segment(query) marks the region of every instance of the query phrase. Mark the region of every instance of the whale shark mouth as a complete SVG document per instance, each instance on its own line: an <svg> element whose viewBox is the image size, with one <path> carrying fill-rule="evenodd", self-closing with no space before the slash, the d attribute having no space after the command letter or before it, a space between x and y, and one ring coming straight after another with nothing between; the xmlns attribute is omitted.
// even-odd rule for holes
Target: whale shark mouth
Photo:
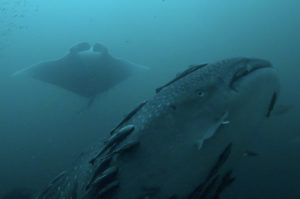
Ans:
<svg viewBox="0 0 300 199"><path fill-rule="evenodd" d="M251 60L243 67L236 72L233 76L230 82L229 87L233 90L237 92L239 92L239 90L237 89L235 84L247 77L255 72L262 70L269 69L273 69L272 65L268 62L263 60ZM274 92L271 97L270 102L268 107L267 112L265 116L268 118L270 117L278 98L278 93L276 92Z"/></svg>
<svg viewBox="0 0 300 199"><path fill-rule="evenodd" d="M270 68L271 70L272 66L269 62L265 61L257 61L253 62L250 62L244 67L237 71L233 76L230 82L229 87L234 90L237 91L237 90L234 85L235 83L249 75L259 70L269 68Z"/></svg>

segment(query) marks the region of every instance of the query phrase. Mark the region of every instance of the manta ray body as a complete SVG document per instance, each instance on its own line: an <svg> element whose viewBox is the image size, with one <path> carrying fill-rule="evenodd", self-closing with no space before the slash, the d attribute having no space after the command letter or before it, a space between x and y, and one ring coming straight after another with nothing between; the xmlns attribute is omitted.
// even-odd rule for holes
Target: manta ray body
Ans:
<svg viewBox="0 0 300 199"><path fill-rule="evenodd" d="M132 73L137 71L140 69L146 69L147 67L133 63L124 59L114 57L109 53L107 48L97 42L92 48L87 42L83 42L74 46L69 50L68 54L58 60L42 62L42 63L20 70L13 74L15 76L25 74L35 79L52 84L70 91L84 97L92 99L98 95L112 88L129 77Z"/></svg>

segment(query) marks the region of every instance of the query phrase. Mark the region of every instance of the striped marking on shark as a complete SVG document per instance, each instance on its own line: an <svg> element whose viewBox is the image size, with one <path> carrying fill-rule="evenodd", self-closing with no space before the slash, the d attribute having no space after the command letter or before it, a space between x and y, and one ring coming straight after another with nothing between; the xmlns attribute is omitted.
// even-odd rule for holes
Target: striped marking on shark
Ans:
<svg viewBox="0 0 300 199"><path fill-rule="evenodd" d="M196 66L190 68L165 85L156 90L157 94L151 99L141 104L126 117L111 133L110 138L102 145L94 148L71 170L60 175L42 192L38 195L36 199L48 199L52 198L61 199L94 199L98 198L105 199L199 199L218 198L224 189L235 181L231 174L235 164L243 155L247 151L248 143L255 135L256 130L269 115L273 108L279 93L279 81L275 71L269 62L260 59L240 58L234 58L215 63Z"/></svg>

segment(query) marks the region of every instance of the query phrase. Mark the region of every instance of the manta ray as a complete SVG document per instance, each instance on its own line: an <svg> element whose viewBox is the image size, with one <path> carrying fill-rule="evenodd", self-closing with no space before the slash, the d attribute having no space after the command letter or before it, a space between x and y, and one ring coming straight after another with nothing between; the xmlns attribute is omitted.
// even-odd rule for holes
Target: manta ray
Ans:
<svg viewBox="0 0 300 199"><path fill-rule="evenodd" d="M69 50L68 54L61 58L53 61L48 61L35 65L29 67L16 72L12 75L15 76L25 74L35 79L52 84L92 100L98 95L108 90L128 78L132 73L142 69L148 69L145 66L136 64L121 58L114 57L109 53L107 48L97 42L92 48L88 42L83 42L74 46Z"/></svg>
<svg viewBox="0 0 300 199"><path fill-rule="evenodd" d="M64 171L50 182L48 186L35 197L39 199L47 199L52 198L61 199L65 198L82 199L212 199L217 199L224 190L235 180L232 174L236 164L247 150L250 141L254 136L262 122L270 116L279 94L279 82L276 72L268 61L251 58L233 58L218 62L194 66L185 71L169 82L156 90L156 94L150 99L142 103L132 111L110 132L107 140L93 147L80 158L73 168Z"/></svg>

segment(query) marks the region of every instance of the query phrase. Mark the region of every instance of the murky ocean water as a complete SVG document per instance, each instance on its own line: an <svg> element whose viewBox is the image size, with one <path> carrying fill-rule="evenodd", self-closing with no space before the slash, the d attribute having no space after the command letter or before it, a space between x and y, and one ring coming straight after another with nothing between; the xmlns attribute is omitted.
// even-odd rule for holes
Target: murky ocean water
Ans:
<svg viewBox="0 0 300 199"><path fill-rule="evenodd" d="M281 198L296 199L300 198L300 173L299 169L300 159L300 108L298 104L300 97L299 81L300 73L300 59L299 55L300 37L300 0L246 0L242 1L236 0L219 1L215 0L55 0L48 1L36 0L0 0L0 164L0 196L15 189L35 192L46 186L49 181L60 172L71 165L89 145L105 138L110 130L131 110L140 102L152 96L156 88L173 78L176 74L191 65L204 63L226 58L241 56L264 58L271 61L278 72L281 82L281 92L279 102L280 110L263 126L250 149L258 154L256 157L243 158L235 171L237 180L221 197L225 199ZM29 78L16 78L10 77L14 72L35 64L60 58L66 55L71 47L80 42L100 43L107 47L111 54L147 66L150 70L139 75L133 75L97 97L90 108L85 111L80 111L88 104L86 99L56 86Z"/></svg>

